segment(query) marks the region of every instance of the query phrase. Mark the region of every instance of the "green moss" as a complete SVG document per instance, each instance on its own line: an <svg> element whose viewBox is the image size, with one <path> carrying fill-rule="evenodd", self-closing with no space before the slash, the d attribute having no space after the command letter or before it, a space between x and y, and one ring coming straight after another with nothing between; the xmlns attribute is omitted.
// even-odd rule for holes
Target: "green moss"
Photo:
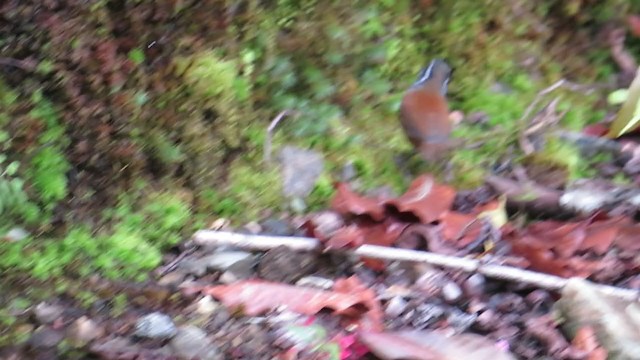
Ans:
<svg viewBox="0 0 640 360"><path fill-rule="evenodd" d="M284 202L282 195L282 188L280 176L278 168L264 169L255 168L250 164L241 160L237 160L231 167L225 192L227 200L236 204L232 207L245 219L257 219L265 209L270 209L276 211L283 208Z"/></svg>
<svg viewBox="0 0 640 360"><path fill-rule="evenodd" d="M38 239L38 241L25 240L14 243L0 242L0 251L3 255L0 265L0 269L7 271L18 271L27 272L39 279L44 279L73 274L87 276L97 272L109 278L118 279L144 279L145 273L160 264L162 250L175 244L182 239L183 233L191 231L188 226L192 213L189 205L177 195L169 193L155 193L150 195L142 206L137 209L129 198L123 197L116 208L106 214L114 226L96 233L85 227L74 226L63 239Z"/></svg>

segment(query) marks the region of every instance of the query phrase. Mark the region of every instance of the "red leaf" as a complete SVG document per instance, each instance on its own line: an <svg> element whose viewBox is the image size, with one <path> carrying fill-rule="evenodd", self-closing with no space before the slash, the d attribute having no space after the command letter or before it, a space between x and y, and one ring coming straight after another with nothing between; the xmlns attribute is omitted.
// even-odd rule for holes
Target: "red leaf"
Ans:
<svg viewBox="0 0 640 360"><path fill-rule="evenodd" d="M462 248L468 245L480 236L480 233L482 229L482 222L476 221L477 215L473 214L466 214L450 211L447 211L441 218L443 238L452 243L454 243L457 248ZM458 239L461 234L462 236Z"/></svg>
<svg viewBox="0 0 640 360"><path fill-rule="evenodd" d="M631 33L636 37L640 37L640 15L629 15L627 18L627 22Z"/></svg>
<svg viewBox="0 0 640 360"><path fill-rule="evenodd" d="M427 224L439 220L442 215L451 208L456 192L451 186L436 184L432 176L428 175L422 175L412 182L407 192L398 198L387 201L386 203L395 207L401 212L408 212L412 213L419 218L421 222Z"/></svg>
<svg viewBox="0 0 640 360"><path fill-rule="evenodd" d="M587 126L583 128L582 132L586 135L597 137L601 137L608 133L609 129L608 126L602 123L595 123L597 124L592 124Z"/></svg>
<svg viewBox="0 0 640 360"><path fill-rule="evenodd" d="M625 217L618 217L603 221L597 221L591 224L587 228L587 233L580 250L590 250L599 255L605 254L611 247L621 231L622 226L630 223L630 219Z"/></svg>
<svg viewBox="0 0 640 360"><path fill-rule="evenodd" d="M640 251L640 225L628 225L620 227L617 236L615 240L615 245L620 248L624 250L631 251Z"/></svg>
<svg viewBox="0 0 640 360"><path fill-rule="evenodd" d="M364 328L375 330L381 327L382 312L371 290L361 285L356 277L350 280L336 281L335 291L326 291L317 289L256 280L247 280L228 285L222 285L204 288L200 292L210 295L219 300L226 306L230 308L241 308L246 315L253 316L263 314L281 307L285 307L292 311L308 315L313 315L324 309L332 309L335 313L362 320Z"/></svg>
<svg viewBox="0 0 640 360"><path fill-rule="evenodd" d="M381 246L389 246L393 245L407 226L407 223L401 222L392 218L388 218L382 223L363 220L358 221L354 224L341 228L333 234L333 236L327 241L325 246L331 248L338 248L355 247L366 244Z"/></svg>
<svg viewBox="0 0 640 360"><path fill-rule="evenodd" d="M334 210L343 215L367 215L376 221L380 221L384 219L385 213L384 202L379 201L361 196L353 192L346 183L338 183L336 186L336 193L332 200L331 206Z"/></svg>

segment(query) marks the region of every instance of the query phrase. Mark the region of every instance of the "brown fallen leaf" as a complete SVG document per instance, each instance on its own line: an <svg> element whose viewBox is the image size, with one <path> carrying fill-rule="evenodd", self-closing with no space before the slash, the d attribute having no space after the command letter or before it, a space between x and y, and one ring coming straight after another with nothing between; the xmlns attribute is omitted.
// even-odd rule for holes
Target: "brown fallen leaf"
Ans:
<svg viewBox="0 0 640 360"><path fill-rule="evenodd" d="M442 232L443 238L454 246L459 249L463 248L471 243L480 236L482 229L482 222L477 220L477 214L467 214L451 211L447 211L441 216Z"/></svg>
<svg viewBox="0 0 640 360"><path fill-rule="evenodd" d="M516 359L510 353L500 350L493 342L475 334L463 334L447 336L437 331L399 331L378 333L372 332L359 332L359 339L376 356L384 360L466 360L470 359L479 360L507 360Z"/></svg>
<svg viewBox="0 0 640 360"><path fill-rule="evenodd" d="M308 315L314 315L324 309L331 309L335 313L354 319L363 320L359 325L368 330L377 330L381 328L382 312L378 303L373 299L369 289L363 286L357 285L361 283L355 277L348 280L336 281L335 291L329 291L258 280L247 280L231 284L200 288L200 292L211 296L219 300L227 307L240 310L248 316L256 316L283 307L291 311Z"/></svg>
<svg viewBox="0 0 640 360"><path fill-rule="evenodd" d="M386 204L393 206L401 212L406 212L414 214L424 225L439 220L442 215L452 207L456 192L451 186L437 184L431 175L423 175L414 180L406 192L400 197L386 201Z"/></svg>
<svg viewBox="0 0 640 360"><path fill-rule="evenodd" d="M331 208L337 212L344 216L349 215L363 216L364 215L370 216L374 221L380 221L384 219L385 215L385 207L383 202L359 195L352 191L346 183L338 183L335 185L336 189L336 193L331 202Z"/></svg>

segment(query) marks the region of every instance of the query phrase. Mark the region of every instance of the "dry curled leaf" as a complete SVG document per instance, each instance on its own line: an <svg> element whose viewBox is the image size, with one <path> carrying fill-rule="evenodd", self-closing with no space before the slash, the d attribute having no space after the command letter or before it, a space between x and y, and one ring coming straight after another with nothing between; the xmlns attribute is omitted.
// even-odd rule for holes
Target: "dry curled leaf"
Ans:
<svg viewBox="0 0 640 360"><path fill-rule="evenodd" d="M266 313L283 307L291 311L307 315L314 315L324 309L331 309L335 313L354 319L362 320L361 324L365 329L374 330L381 328L382 313L379 306L367 288L359 285L359 281L355 278L347 281L337 281L335 291L328 291L311 288L257 280L248 280L226 285L220 285L199 289L201 293L211 296L219 300L227 307L240 310L248 316L254 316Z"/></svg>
<svg viewBox="0 0 640 360"><path fill-rule="evenodd" d="M332 209L343 215L358 215L356 216L367 215L376 221L384 220L385 212L384 204L380 201L359 195L352 191L346 183L338 183L336 186L336 193L332 200L331 205Z"/></svg>
<svg viewBox="0 0 640 360"><path fill-rule="evenodd" d="M408 212L414 214L422 223L427 224L439 220L442 215L452 207L456 192L451 186L437 184L432 176L428 175L422 175L412 182L406 193L395 199L389 200L386 203L395 207L401 212Z"/></svg>

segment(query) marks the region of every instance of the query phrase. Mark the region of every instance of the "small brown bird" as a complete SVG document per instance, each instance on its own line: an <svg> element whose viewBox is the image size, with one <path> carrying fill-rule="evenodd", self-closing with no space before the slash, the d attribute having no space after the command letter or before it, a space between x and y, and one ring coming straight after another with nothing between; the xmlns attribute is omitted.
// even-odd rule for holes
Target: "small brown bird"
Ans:
<svg viewBox="0 0 640 360"><path fill-rule="evenodd" d="M400 121L406 135L415 148L426 161L434 161L440 159L446 152L450 145L449 140L453 125L449 118L449 111L446 96L447 89L452 70L442 59L434 59L421 71L417 80L408 90L402 100L400 111Z"/></svg>

